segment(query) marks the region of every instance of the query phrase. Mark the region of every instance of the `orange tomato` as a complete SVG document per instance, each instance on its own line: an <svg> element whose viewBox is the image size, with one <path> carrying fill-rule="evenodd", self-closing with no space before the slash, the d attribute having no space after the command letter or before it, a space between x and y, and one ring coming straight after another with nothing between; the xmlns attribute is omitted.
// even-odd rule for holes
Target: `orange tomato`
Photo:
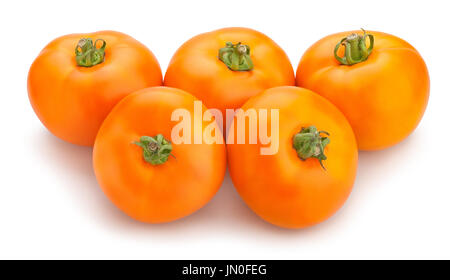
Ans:
<svg viewBox="0 0 450 280"><path fill-rule="evenodd" d="M160 67L154 55L143 45L128 35L112 31L102 31L89 34L71 34L56 39L50 43L43 49L30 68L28 79L28 91L31 104L34 110L41 121L53 134L62 139L75 144L92 146L99 128L104 119L116 103L130 93L146 87L162 85L162 75Z"/></svg>
<svg viewBox="0 0 450 280"><path fill-rule="evenodd" d="M426 65L417 50L405 41L395 36L379 32L368 31L365 36L359 32L355 31L334 34L321 39L308 49L302 58L298 67L296 81L298 86L310 89L325 97L337 106L346 116L353 128L360 150L376 150L389 147L399 142L408 136L416 127L420 121L426 108L429 95L430 83ZM336 47L336 56L332 53Z"/></svg>
<svg viewBox="0 0 450 280"><path fill-rule="evenodd" d="M186 90L201 100L207 107L220 109L225 116L225 109L237 109L251 97L271 87L287 85L295 85L295 78L292 66L285 52L273 41L264 34L248 28L225 28L196 36L182 45L173 56L166 72L164 81L164 85Z"/></svg>
<svg viewBox="0 0 450 280"><path fill-rule="evenodd" d="M208 144L212 139L204 132L207 123L201 119L203 140L203 144L185 143L173 144L171 138L172 130L177 123L172 120L172 113L177 109L186 109L191 117L192 125L194 127L194 102L196 98L182 90L163 87L156 87L141 90L124 98L112 111L105 120L100 129L94 145L93 158L94 170L100 186L104 192L117 207L133 218L142 222L155 223L169 222L186 216L201 208L212 198L219 188L223 180L226 168L226 152L224 142ZM218 125L212 120L208 125L213 125L220 135ZM207 110L203 105L202 111Z"/></svg>
<svg viewBox="0 0 450 280"><path fill-rule="evenodd" d="M263 219L277 226L289 228L304 228L321 222L328 218L342 206L351 192L356 173L358 156L356 141L350 125L342 113L328 101L312 91L295 87L277 87L265 91L246 102L242 109L259 111L263 109L268 110L266 114L259 115L258 122L271 124L275 120L269 110L279 109L278 141L279 145L278 152L271 155L261 155L261 148L266 146L259 140L255 145L251 143L227 145L229 169L232 180L238 192L250 208ZM272 127L268 134L273 136L278 133ZM246 134L249 135L249 125L245 125Z"/></svg>

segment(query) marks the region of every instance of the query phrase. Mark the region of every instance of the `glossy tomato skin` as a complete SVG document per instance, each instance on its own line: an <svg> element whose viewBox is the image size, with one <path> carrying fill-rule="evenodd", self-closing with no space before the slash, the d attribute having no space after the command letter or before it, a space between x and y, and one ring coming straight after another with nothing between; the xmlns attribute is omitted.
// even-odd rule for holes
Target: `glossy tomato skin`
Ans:
<svg viewBox="0 0 450 280"><path fill-rule="evenodd" d="M363 34L361 31L349 31L328 36L320 40L310 47L303 56L297 70L296 84L300 87L308 88L327 98L341 110L350 122L356 135L359 149L364 150L378 150L392 146L406 138L416 127L420 121L425 111L429 97L430 83L427 67L417 50L404 40L389 34L371 31L366 32L374 35L375 41L373 52L366 61L350 66L340 65L334 57L333 51L336 44L351 33ZM345 48L341 47L340 53L341 57Z"/></svg>
<svg viewBox="0 0 450 280"><path fill-rule="evenodd" d="M286 54L277 44L264 34L251 29L234 27L221 29L196 36L185 43L179 48L172 58L165 75L164 85L182 89L191 93L204 102L207 107L220 109L224 115L226 109L237 109L251 97L271 87L287 85L295 85L295 75L291 64ZM253 71L231 71L218 57L219 49L224 47L227 42L236 43L240 42L250 47L250 55L254 65Z"/></svg>
<svg viewBox="0 0 450 280"><path fill-rule="evenodd" d="M253 109L279 109L279 151L273 155L260 155L260 148L268 145L254 144L241 144L227 145L229 170L233 183L240 195L249 207L263 219L277 226L288 228L304 228L324 221L336 212L344 203L351 192L356 174L358 155L356 141L350 125L342 113L333 105L322 97L315 93L305 89L294 87L277 87L265 91L247 101L243 107L244 110ZM314 158L302 160L298 157L292 142L293 136L303 128L313 125L318 129L329 132L330 143L325 147L325 155L329 158L323 161L326 171L321 167L318 160ZM268 111L267 121L271 123L271 115ZM250 132L247 124L246 133ZM265 121L264 117L258 121Z"/></svg>
<svg viewBox="0 0 450 280"><path fill-rule="evenodd" d="M156 87L141 90L126 97L116 106L106 119L100 129L94 146L93 157L94 170L100 186L109 199L120 209L134 219L148 223L158 223L169 222L186 216L201 208L212 198L219 188L224 178L226 167L226 153L225 144L206 144L204 135L203 144L173 144L172 156L164 163L159 165L152 165L144 160L142 148L134 144L142 136L154 136L161 133L171 143L171 130L178 123L171 120L172 112L177 109L185 109L189 111L193 122L194 103L195 98L182 90L164 87ZM208 123L203 121L203 132ZM217 125L213 120L213 125Z"/></svg>
<svg viewBox="0 0 450 280"><path fill-rule="evenodd" d="M162 85L162 75L160 67L154 55L143 45L128 35L113 31L101 31L96 33L84 34L71 34L55 39L44 48L31 66L28 77L28 93L32 107L43 124L56 136L66 141L79 145L92 146L99 128L104 119L117 102L130 93L143 88ZM75 58L75 47L81 38L102 39L106 41L105 58L104 62L91 67L82 67L77 65Z"/></svg>

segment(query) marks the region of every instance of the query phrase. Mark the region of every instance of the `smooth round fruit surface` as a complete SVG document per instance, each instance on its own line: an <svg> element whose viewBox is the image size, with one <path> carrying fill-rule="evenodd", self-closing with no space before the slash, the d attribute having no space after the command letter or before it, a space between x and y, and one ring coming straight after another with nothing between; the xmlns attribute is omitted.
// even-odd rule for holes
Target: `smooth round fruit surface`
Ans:
<svg viewBox="0 0 450 280"><path fill-rule="evenodd" d="M120 209L134 219L149 223L160 223L173 221L186 216L198 210L212 198L219 188L223 180L226 168L226 151L224 143L214 143L209 139L205 130L208 125L214 126L220 134L219 129L214 121L210 122L203 121L202 127L203 142L199 144L189 143L173 143L171 137L173 128L180 123L172 119L172 113L176 110L184 110L190 118L190 122L194 127L194 103L197 99L182 90L164 87L156 87L141 90L126 97L116 106L106 119L100 129L94 146L93 159L94 169L99 185L110 200ZM170 154L155 164L148 162L143 147L142 136L158 138L158 134L166 140L165 145L170 147ZM147 152L157 151L158 147L149 145ZM205 107L199 107L205 112Z"/></svg>
<svg viewBox="0 0 450 280"><path fill-rule="evenodd" d="M351 33L358 34L362 31L349 31L328 36L318 41L305 52L298 66L296 81L297 86L307 88L325 97L340 109L352 125L360 150L377 150L393 146L407 137L418 125L425 111L429 96L430 82L427 68L424 61L416 49L404 40L389 34L379 32L367 31L367 34L372 34L374 38L374 46L372 52L365 61L352 65L341 65L333 54L333 50L340 41ZM345 47L340 47L338 55L343 57Z"/></svg>
<svg viewBox="0 0 450 280"><path fill-rule="evenodd" d="M103 121L114 105L127 95L137 90L148 87L162 85L162 73L158 62L152 52L139 42L126 34L113 31L101 31L87 34L72 34L60 37L54 40L45 47L34 61L29 71L28 80L28 93L30 102L36 114L47 129L57 137L74 144L89 146L93 145L98 130ZM104 60L90 67L78 65L76 50L80 53L85 45L83 39L91 39L94 44L92 49L86 51L87 55L93 51L101 50L102 42L106 44L104 50ZM85 61L79 61L86 64L92 62L93 56Z"/></svg>
<svg viewBox="0 0 450 280"><path fill-rule="evenodd" d="M270 155L261 155L261 148L271 146L260 141L251 145L248 140L245 144L227 144L229 169L234 185L240 195L249 207L263 219L277 226L289 228L303 228L322 222L334 214L344 203L351 192L356 174L358 154L355 138L349 123L341 112L327 100L315 93L308 90L296 87L276 87L268 90L252 98L243 106L242 110L267 110L267 114L263 114L258 119L258 123L268 123L267 135L272 135L272 142L276 140L278 134L279 143L277 152ZM326 158L322 160L323 168L319 159L315 158L321 151L312 150L314 156L304 159L300 158L298 151L294 148L293 139L298 133L312 126L318 129L317 134L329 139L323 150ZM279 122L278 131L272 124L276 119L270 110L279 110ZM249 125L245 125L245 133L249 136ZM238 127L234 118L234 127ZM308 136L309 132L303 135Z"/></svg>
<svg viewBox="0 0 450 280"><path fill-rule="evenodd" d="M178 49L171 60L165 75L164 85L186 90L204 102L207 107L220 109L224 115L226 109L235 109L240 107L251 97L271 87L287 85L295 85L295 75L291 64L286 54L275 42L265 35L252 29L235 27L221 29L198 35L189 40ZM240 43L247 46L253 67L250 71L232 71L225 63L219 59L219 49L226 47L228 42L234 44Z"/></svg>

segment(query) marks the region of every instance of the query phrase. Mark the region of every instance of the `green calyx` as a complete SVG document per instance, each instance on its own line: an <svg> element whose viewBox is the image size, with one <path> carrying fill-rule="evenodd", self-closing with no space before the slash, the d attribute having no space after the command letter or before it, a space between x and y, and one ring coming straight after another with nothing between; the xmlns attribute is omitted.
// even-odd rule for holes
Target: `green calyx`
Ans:
<svg viewBox="0 0 450 280"><path fill-rule="evenodd" d="M106 42L102 39L98 39L94 42L89 38L80 39L75 49L76 61L78 66L87 67L91 67L98 64L102 63L104 61L105 55ZM97 49L97 42L102 42L102 45Z"/></svg>
<svg viewBox="0 0 450 280"><path fill-rule="evenodd" d="M302 128L300 132L294 135L293 140L293 147L296 151L298 156L301 160L306 160L309 158L314 158L318 159L321 166L324 169L323 161L327 159L324 153L324 148L330 143L330 139L327 136L329 136L329 133L324 131L318 131L315 126L310 126L305 128ZM326 136L322 136L321 134L325 134Z"/></svg>
<svg viewBox="0 0 450 280"><path fill-rule="evenodd" d="M354 33L342 39L336 46L334 50L334 55L337 60L343 65L353 65L367 60L373 49L374 45L374 36L366 33L367 32L362 28L363 35L359 35ZM345 54L343 57L339 57L337 53L341 45L345 47ZM365 41L368 36L370 41L370 45L368 48Z"/></svg>
<svg viewBox="0 0 450 280"><path fill-rule="evenodd" d="M144 136L140 137L140 141L132 142L137 145L143 149L143 157L145 161L153 165L159 165L165 163L168 159L171 154L173 148L171 143L165 139L162 134L159 134L154 137Z"/></svg>
<svg viewBox="0 0 450 280"><path fill-rule="evenodd" d="M240 42L236 44L232 44L231 42L227 42L225 47L219 49L219 58L230 70L235 71L248 71L252 70L254 66L252 61L250 57L250 48L248 45L244 45Z"/></svg>

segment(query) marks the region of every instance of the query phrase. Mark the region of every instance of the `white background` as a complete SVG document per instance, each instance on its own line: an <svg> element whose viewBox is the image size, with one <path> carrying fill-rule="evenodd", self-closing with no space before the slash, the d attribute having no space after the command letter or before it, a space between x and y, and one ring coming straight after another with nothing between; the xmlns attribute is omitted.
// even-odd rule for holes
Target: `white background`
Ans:
<svg viewBox="0 0 450 280"><path fill-rule="evenodd" d="M260 1L124 1L40 1L7 1L2 3L0 14L0 125L0 258L76 258L221 259L236 258L240 259L379 258L450 258L450 157L448 145L450 138L450 70L449 9L447 1ZM428 109L419 127L407 140L392 148L379 152L360 152L359 169L353 193L343 208L331 219L315 227L303 230L286 230L275 227L261 220L248 209L234 190L228 174L220 191L208 205L190 217L165 225L147 225L131 220L112 205L98 187L91 165L91 149L68 144L51 135L40 123L28 102L26 83L29 66L40 51L49 41L63 34L111 29L128 33L148 46L157 57L164 72L173 53L186 40L197 34L227 26L242 26L254 28L270 36L287 52L295 69L302 54L313 42L328 34L360 28L383 31L402 37L418 49L428 65L431 78L431 94Z"/></svg>

